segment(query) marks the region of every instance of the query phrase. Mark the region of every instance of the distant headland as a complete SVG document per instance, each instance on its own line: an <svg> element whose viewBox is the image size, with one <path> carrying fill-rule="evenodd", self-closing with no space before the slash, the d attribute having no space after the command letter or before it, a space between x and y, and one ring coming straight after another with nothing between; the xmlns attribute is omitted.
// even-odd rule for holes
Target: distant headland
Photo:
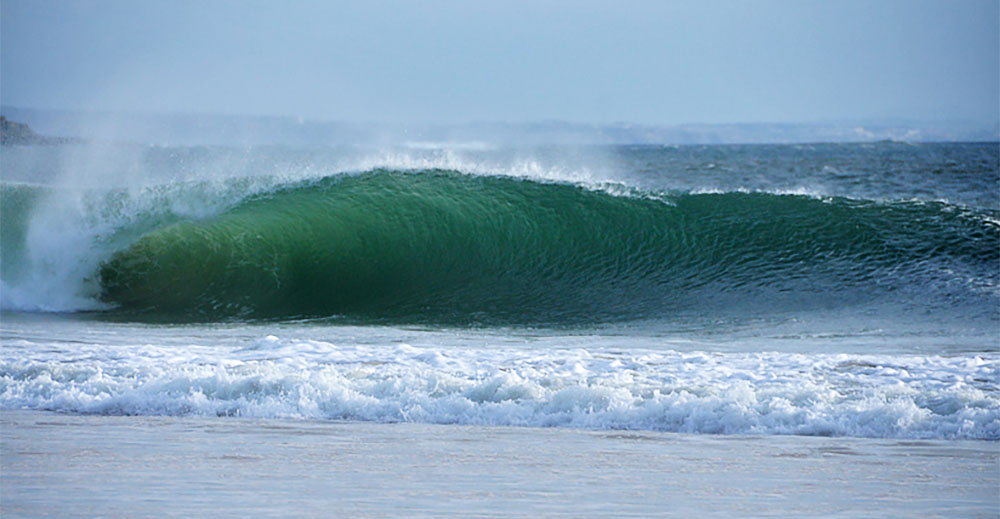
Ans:
<svg viewBox="0 0 1000 519"><path fill-rule="evenodd" d="M477 122L438 124L333 121L293 117L236 115L144 113L19 108L0 105L4 117L3 144L55 144L71 142L108 142L187 146L220 145L229 146L278 145L307 146L334 146L338 145L432 147L441 145L480 146L484 143L499 145L673 145L750 144L932 142L1000 142L1000 121L917 121L899 120L786 123L778 122L661 125L627 123L590 123L559 121L518 122ZM54 137L39 135L23 124L12 122L8 119L27 123Z"/></svg>
<svg viewBox="0 0 1000 519"><path fill-rule="evenodd" d="M40 135L30 128L27 124L16 122L9 120L4 116L0 116L0 144L7 145L11 144L44 145L63 144L77 142L79 139L46 136Z"/></svg>

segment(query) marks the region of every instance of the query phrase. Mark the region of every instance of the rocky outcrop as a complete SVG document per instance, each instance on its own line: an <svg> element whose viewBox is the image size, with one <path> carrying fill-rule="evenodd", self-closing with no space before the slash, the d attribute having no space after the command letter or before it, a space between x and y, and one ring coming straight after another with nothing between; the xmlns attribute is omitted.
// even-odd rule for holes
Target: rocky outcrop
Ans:
<svg viewBox="0 0 1000 519"><path fill-rule="evenodd" d="M4 145L15 144L28 144L35 145L62 144L75 141L73 139L43 136L36 133L26 124L10 121L5 116L0 116L0 144Z"/></svg>

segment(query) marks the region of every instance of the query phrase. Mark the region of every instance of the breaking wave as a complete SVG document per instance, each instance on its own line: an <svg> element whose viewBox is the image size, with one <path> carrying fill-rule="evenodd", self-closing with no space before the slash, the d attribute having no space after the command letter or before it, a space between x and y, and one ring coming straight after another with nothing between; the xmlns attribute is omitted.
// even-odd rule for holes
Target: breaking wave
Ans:
<svg viewBox="0 0 1000 519"><path fill-rule="evenodd" d="M90 282L93 305L125 318L199 321L340 316L419 322L549 323L644 318L685 311L767 308L823 308L874 301L900 302L921 299L941 307L968 306L984 313L983 298L995 301L1000 263L1000 228L996 212L928 201L871 201L760 192L645 192L618 186L589 186L442 170L373 170L363 173L337 175L257 190L243 198L200 196L212 211L148 211L102 233L100 246L74 275ZM5 187L4 283L22 268L16 241L24 237L11 211L37 197L37 189ZM187 198L201 187L187 186Z"/></svg>

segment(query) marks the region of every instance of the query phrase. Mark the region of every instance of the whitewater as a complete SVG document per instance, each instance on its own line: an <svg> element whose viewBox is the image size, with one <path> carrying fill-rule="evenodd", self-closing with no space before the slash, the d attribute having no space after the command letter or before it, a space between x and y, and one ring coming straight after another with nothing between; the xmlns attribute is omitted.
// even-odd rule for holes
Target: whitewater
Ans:
<svg viewBox="0 0 1000 519"><path fill-rule="evenodd" d="M189 148L128 145L9 146L4 149L0 407L100 415L195 416L639 430L701 434L801 435L915 439L1000 439L1000 356L997 352L1000 245L996 144L861 145L559 148L534 149L418 147L392 149Z"/></svg>

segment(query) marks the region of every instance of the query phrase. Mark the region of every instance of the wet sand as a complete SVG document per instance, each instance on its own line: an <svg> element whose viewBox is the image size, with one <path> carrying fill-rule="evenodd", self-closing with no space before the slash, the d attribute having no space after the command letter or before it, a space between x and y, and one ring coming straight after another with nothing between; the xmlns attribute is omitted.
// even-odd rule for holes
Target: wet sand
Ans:
<svg viewBox="0 0 1000 519"><path fill-rule="evenodd" d="M986 441L915 441L777 436L709 436L644 432L212 418L82 416L33 411L2 411L0 510L3 517L604 517L997 517L1000 512L1000 444Z"/></svg>

